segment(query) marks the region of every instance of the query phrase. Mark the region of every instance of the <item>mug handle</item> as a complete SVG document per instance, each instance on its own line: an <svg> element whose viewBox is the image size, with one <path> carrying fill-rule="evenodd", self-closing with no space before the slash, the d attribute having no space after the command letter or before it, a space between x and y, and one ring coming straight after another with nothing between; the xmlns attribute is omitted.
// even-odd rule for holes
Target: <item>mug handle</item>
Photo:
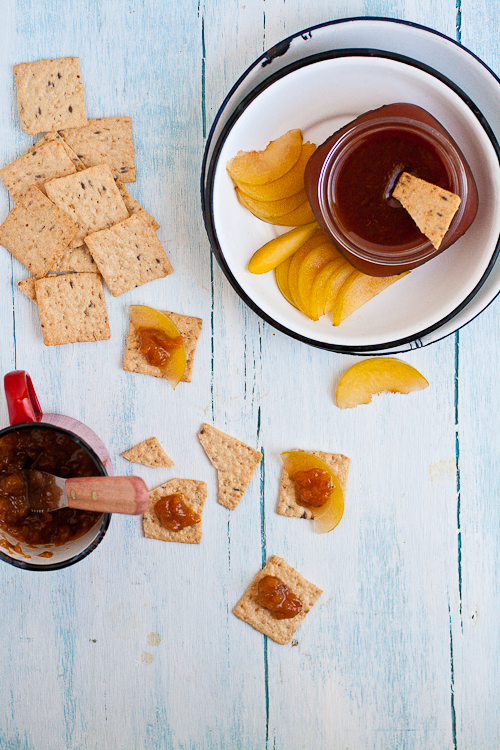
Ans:
<svg viewBox="0 0 500 750"><path fill-rule="evenodd" d="M43 419L43 414L30 377L24 370L18 370L7 373L4 378L4 385L9 415L10 425L14 425L22 423L39 422Z"/></svg>

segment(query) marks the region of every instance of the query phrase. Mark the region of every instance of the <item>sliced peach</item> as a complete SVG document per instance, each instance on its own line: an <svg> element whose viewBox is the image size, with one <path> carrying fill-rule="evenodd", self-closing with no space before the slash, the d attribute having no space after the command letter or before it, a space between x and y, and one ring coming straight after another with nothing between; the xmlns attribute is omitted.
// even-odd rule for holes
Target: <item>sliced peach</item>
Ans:
<svg viewBox="0 0 500 750"><path fill-rule="evenodd" d="M241 151L227 163L226 167L233 180L253 185L263 185L274 181L280 178L292 169L300 157L302 149L302 133L298 128L289 131L279 138L270 142L264 150L248 152Z"/></svg>
<svg viewBox="0 0 500 750"><path fill-rule="evenodd" d="M253 199L261 201L276 201L295 194L304 188L304 178L305 168L310 158L316 149L315 145L309 142L302 144L302 150L299 158L297 162L290 171L277 180L264 185L249 185L243 182L237 180L233 180L242 193Z"/></svg>
<svg viewBox="0 0 500 750"><path fill-rule="evenodd" d="M336 404L341 409L352 408L362 404L371 403L372 395L384 392L399 393L405 394L428 387L429 383L416 369L404 362L395 358L371 358L358 363L351 367L341 378L336 389Z"/></svg>
<svg viewBox="0 0 500 750"><path fill-rule="evenodd" d="M327 243L320 245L309 252L300 265L298 272L297 295L300 306L306 313L311 318L310 302L311 292L314 280L320 271L331 261L340 257L340 253L336 249L331 243Z"/></svg>
<svg viewBox="0 0 500 750"><path fill-rule="evenodd" d="M312 469L318 469L328 474L331 486L330 494L326 502L318 507L306 506L312 511L316 533L327 533L337 526L342 517L344 509L344 501L342 489L337 478L331 469L325 462L309 453L301 451L289 451L281 454L285 470L293 482L299 472L308 471Z"/></svg>
<svg viewBox="0 0 500 750"><path fill-rule="evenodd" d="M318 229L312 236L292 257L288 272L288 287L290 296L295 307L302 310L304 312L300 306L298 294L298 272L301 264L311 250L325 242L326 237L322 231Z"/></svg>
<svg viewBox="0 0 500 750"><path fill-rule="evenodd" d="M312 210L308 201L307 201L290 213L275 219L270 223L282 226L301 226L312 222L316 220L316 217Z"/></svg>
<svg viewBox="0 0 500 750"><path fill-rule="evenodd" d="M183 376L186 366L186 353L182 336L172 320L161 312L145 305L133 305L129 307L130 320L139 333L143 330L158 332L161 339L160 344L163 344L168 352L166 364L159 367L163 375L174 389Z"/></svg>
<svg viewBox="0 0 500 750"><path fill-rule="evenodd" d="M407 272L397 275L386 277L372 277L356 271L353 275L347 278L339 291L335 300L335 304L332 310L332 319L333 325L337 326L351 314L360 307L396 281L409 273Z"/></svg>
<svg viewBox="0 0 500 750"><path fill-rule="evenodd" d="M343 264L339 266L337 270L333 272L325 286L322 304L322 309L326 312L330 312L334 306L339 291L342 287L346 280L356 273L355 269L352 266L346 259Z"/></svg>
<svg viewBox="0 0 500 750"><path fill-rule="evenodd" d="M239 202L250 211L253 215L262 220L271 223L276 223L276 219L290 213L307 201L307 197L305 189L296 194L278 201L257 201L245 195L236 187L236 192Z"/></svg>
<svg viewBox="0 0 500 750"><path fill-rule="evenodd" d="M251 273L258 274L265 273L275 268L281 263L296 252L311 236L318 228L317 222L301 227L297 227L283 234L267 243L254 253L248 265L248 269Z"/></svg>
<svg viewBox="0 0 500 750"><path fill-rule="evenodd" d="M342 256L331 261L318 273L313 282L310 293L308 305L311 319L318 320L325 312L325 290L330 278L339 268L345 264L345 260Z"/></svg>
<svg viewBox="0 0 500 750"><path fill-rule="evenodd" d="M297 307L291 297L288 281L288 277L289 267L293 256L292 255L275 268L275 276L278 287L283 296L292 306Z"/></svg>

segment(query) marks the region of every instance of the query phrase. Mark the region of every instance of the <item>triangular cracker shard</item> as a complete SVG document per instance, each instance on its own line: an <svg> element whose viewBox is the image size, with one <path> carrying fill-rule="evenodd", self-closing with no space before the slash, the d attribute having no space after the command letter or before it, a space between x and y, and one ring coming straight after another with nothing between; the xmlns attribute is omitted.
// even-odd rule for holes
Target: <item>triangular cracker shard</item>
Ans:
<svg viewBox="0 0 500 750"><path fill-rule="evenodd" d="M221 432L208 424L203 424L198 434L199 439L211 463L218 470L218 500L220 504L231 510L236 508L251 480L255 470L262 458L262 454L234 438Z"/></svg>
<svg viewBox="0 0 500 750"><path fill-rule="evenodd" d="M121 455L130 462L137 463L153 468L172 467L174 463L165 452L156 437L146 440Z"/></svg>
<svg viewBox="0 0 500 750"><path fill-rule="evenodd" d="M428 238L437 250L440 246L442 241L461 202L461 198L457 195L403 171L392 194L394 198L398 199L413 219L422 233Z"/></svg>

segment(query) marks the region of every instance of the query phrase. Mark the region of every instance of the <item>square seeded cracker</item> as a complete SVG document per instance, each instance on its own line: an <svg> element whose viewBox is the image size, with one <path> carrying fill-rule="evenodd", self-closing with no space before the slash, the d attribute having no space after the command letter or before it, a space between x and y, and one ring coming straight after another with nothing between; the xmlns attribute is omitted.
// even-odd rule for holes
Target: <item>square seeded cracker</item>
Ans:
<svg viewBox="0 0 500 750"><path fill-rule="evenodd" d="M235 607L233 611L236 616L276 642L283 645L287 645L297 629L323 591L304 578L281 558L277 556L272 556L263 570L259 572L242 598ZM259 581L266 576L274 576L280 579L302 602L302 611L294 617L289 619L277 620L270 611L260 605L257 600Z"/></svg>
<svg viewBox="0 0 500 750"><path fill-rule="evenodd" d="M61 135L87 168L104 162L108 164L115 178L122 182L136 182L136 171L134 157L134 148L132 136L132 121L129 116L108 118L90 119L86 126L61 130Z"/></svg>
<svg viewBox="0 0 500 750"><path fill-rule="evenodd" d="M461 198L457 195L403 171L391 195L400 202L410 215L419 229L431 242L437 250L440 246L442 241L451 224L453 218L461 203Z"/></svg>
<svg viewBox="0 0 500 750"><path fill-rule="evenodd" d="M35 291L42 326L44 343L48 346L80 342L92 342L111 338L101 278L98 274L85 273L79 274L70 274L49 276L35 281Z"/></svg>
<svg viewBox="0 0 500 750"><path fill-rule="evenodd" d="M59 178L74 174L76 170L75 166L62 145L55 140L42 144L39 148L31 149L14 161L0 170L0 177L16 202L25 194L31 185L35 185L46 195L45 183L55 178Z"/></svg>
<svg viewBox="0 0 500 750"><path fill-rule="evenodd" d="M202 328L202 320L199 318L182 315L167 311L160 311L171 319L183 337L186 354L186 368L180 382L191 382L192 372L196 347ZM127 338L123 366L123 370L163 378L162 372L159 368L149 364L145 357L140 351L139 340L136 329L131 321Z"/></svg>
<svg viewBox="0 0 500 750"><path fill-rule="evenodd" d="M277 513L284 516L311 519L313 518L313 512L308 508L303 507L296 502L296 495L295 484L289 477L288 473L283 469ZM340 454L331 454L319 451L304 451L320 459L329 466L339 481L341 487L344 494L346 493L350 459Z"/></svg>
<svg viewBox="0 0 500 750"><path fill-rule="evenodd" d="M76 171L83 171L86 167L76 154L66 143L60 134L56 131L51 131L38 140L27 152L28 153L33 151L45 144L52 141L55 141L61 144L68 156L74 164Z"/></svg>
<svg viewBox="0 0 500 750"><path fill-rule="evenodd" d="M128 217L128 212L122 199L109 168L105 163L62 178L52 180L45 185L47 196L80 228L70 246L75 247L83 244L83 239L89 234L106 228Z"/></svg>
<svg viewBox="0 0 500 750"><path fill-rule="evenodd" d="M137 215L133 215L107 229L89 234L84 240L93 257L113 296L117 296L129 290L153 280L165 277L174 270L154 230Z"/></svg>
<svg viewBox="0 0 500 750"><path fill-rule="evenodd" d="M234 438L207 424L203 424L198 434L199 439L212 465L217 469L218 477L218 502L225 507L232 510L236 508L248 486L258 465L262 458L262 454Z"/></svg>
<svg viewBox="0 0 500 750"><path fill-rule="evenodd" d="M155 230L159 229L160 225L131 195L123 183L117 180L116 183L129 214L129 215L136 214Z"/></svg>
<svg viewBox="0 0 500 750"><path fill-rule="evenodd" d="M78 229L38 188L33 185L15 206L0 227L0 242L36 277L43 277L63 254L66 247L76 234Z"/></svg>
<svg viewBox="0 0 500 750"><path fill-rule="evenodd" d="M32 135L42 132L85 125L87 121L85 109L83 84L81 79L79 57L68 57L59 59L48 59L30 63L22 63L14 66L14 71L17 89L17 99L22 129Z"/></svg>
<svg viewBox="0 0 500 750"><path fill-rule="evenodd" d="M131 449L121 454L123 458L131 462L141 464L153 468L173 467L174 463L165 452L156 437L152 437L142 442Z"/></svg>
<svg viewBox="0 0 500 750"><path fill-rule="evenodd" d="M202 535L202 521L195 525L176 531L172 531L161 525L154 511L154 505L162 496L178 493L182 494L185 505L202 517L204 504L207 496L207 486L205 482L185 479L172 479L149 492L150 502L148 511L143 516L143 528L145 537L170 542L177 542L191 544L200 544Z"/></svg>

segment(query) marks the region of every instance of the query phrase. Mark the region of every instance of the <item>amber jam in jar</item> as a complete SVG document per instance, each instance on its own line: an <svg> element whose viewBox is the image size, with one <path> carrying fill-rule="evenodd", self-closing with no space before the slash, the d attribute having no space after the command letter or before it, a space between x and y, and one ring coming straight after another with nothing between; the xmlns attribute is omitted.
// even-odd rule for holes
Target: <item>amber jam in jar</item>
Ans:
<svg viewBox="0 0 500 750"><path fill-rule="evenodd" d="M356 269L373 276L387 276L404 272L422 264L439 254L465 233L476 215L478 199L476 186L469 166L452 137L434 117L417 105L398 103L367 112L335 133L316 150L306 167L305 184L310 203L320 225L345 257ZM402 172L407 172L460 196L461 204L438 250L422 233L406 210L391 194Z"/></svg>
<svg viewBox="0 0 500 750"><path fill-rule="evenodd" d="M32 545L52 544L59 546L82 536L102 518L101 513L65 508L49 513L32 511L26 502L23 472L27 470L46 472L63 478L98 475L102 473L93 458L72 438L61 431L46 427L31 427L27 429L21 428L7 432L0 439L0 532L4 532L17 541Z"/></svg>

